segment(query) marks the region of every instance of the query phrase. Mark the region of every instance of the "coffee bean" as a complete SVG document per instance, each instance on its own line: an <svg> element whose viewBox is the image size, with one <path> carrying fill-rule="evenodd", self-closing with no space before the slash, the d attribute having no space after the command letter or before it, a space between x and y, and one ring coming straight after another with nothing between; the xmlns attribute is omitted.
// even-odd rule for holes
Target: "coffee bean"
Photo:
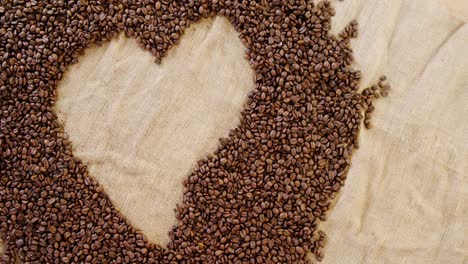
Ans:
<svg viewBox="0 0 468 264"><path fill-rule="evenodd" d="M315 229L318 223L325 220L330 203L344 183L353 152L358 146L358 135L361 123L370 128L375 99L387 96L390 88L383 75L375 85L358 93L361 74L350 67L353 60L348 40L357 36L357 22L353 21L336 38L330 35L331 18L335 13L330 2L294 1L240 1L222 0L162 1L158 0L114 1L81 0L77 1L13 1L3 2L0 11L0 66L0 232L7 248L2 260L7 263L19 260L28 263L305 263L308 251L322 260L325 235ZM107 42L122 33L138 42L140 46L153 54L159 64L170 48L181 39L186 28L204 17L224 16L232 23L246 49L245 57L255 72L255 88L250 94L241 113L239 125L221 140L217 150L197 163L184 182L184 196L176 210L177 224L170 233L171 240L166 249L150 242L118 211L105 191L90 174L85 164L73 154L72 148L54 111L58 84L69 66L76 62L89 46Z"/></svg>

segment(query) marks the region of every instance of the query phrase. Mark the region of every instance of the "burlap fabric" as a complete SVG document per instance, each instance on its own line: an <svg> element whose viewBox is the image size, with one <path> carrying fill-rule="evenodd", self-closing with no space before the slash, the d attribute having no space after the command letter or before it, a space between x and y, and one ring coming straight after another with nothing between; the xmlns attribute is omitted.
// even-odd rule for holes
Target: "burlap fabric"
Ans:
<svg viewBox="0 0 468 264"><path fill-rule="evenodd" d="M346 185L323 228L329 236L324 264L359 263L468 263L468 103L468 2L464 0L443 1L411 0L383 1L347 0L335 3L337 14L334 20L334 29L337 33L350 19L357 18L360 24L360 36L352 42L358 68L363 72L363 86L373 83L384 72L393 86L390 97L377 103L372 130L360 132L360 149L356 152ZM155 243L166 244L169 239L167 233L175 222L174 208L182 196L182 182L197 160L216 148L217 140L237 125L239 112L248 93L254 87L253 73L243 56L244 48L232 26L223 18L204 21L191 27L161 65L155 65L153 56L138 47L135 41L122 36L108 44L88 50L77 65L73 66L59 86L57 109L74 146L74 153L88 164L91 174L99 180L120 210Z"/></svg>

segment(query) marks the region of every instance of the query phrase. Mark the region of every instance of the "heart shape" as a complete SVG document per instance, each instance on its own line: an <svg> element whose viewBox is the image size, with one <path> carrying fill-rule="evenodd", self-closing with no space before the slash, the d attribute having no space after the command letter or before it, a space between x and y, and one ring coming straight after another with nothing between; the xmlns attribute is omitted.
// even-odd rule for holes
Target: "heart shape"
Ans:
<svg viewBox="0 0 468 264"><path fill-rule="evenodd" d="M91 49L68 71L58 88L57 112L74 147L74 154L88 166L90 174L100 182L118 209L154 243L165 245L169 242L168 233L177 222L173 212L183 195L183 181L198 160L215 150L219 138L227 136L229 130L237 126L239 116L248 92L254 89L253 72L244 58L244 47L231 24L223 17L203 21L187 30L179 44L171 50L161 65L156 65L152 55L138 46L135 41L122 36L103 46Z"/></svg>

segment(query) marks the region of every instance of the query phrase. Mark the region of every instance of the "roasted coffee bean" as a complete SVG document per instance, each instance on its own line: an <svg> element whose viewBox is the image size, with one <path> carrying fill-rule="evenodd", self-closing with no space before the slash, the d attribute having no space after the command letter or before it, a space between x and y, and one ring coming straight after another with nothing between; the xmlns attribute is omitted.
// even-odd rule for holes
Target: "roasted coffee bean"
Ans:
<svg viewBox="0 0 468 264"><path fill-rule="evenodd" d="M311 251L318 260L322 260L325 234L317 230L318 223L325 220L330 203L345 182L353 151L357 148L360 125L371 127L370 116L374 111L374 99L389 95L385 77L380 78L377 84L358 93L361 73L351 68L353 59L348 40L357 36L357 21L351 21L338 37L330 35L331 19L335 12L328 0L318 3L301 0L244 1L214 0L167 1L145 0L126 1L122 0L59 0L31 1L14 0L1 2L0 11L0 232L6 248L2 263L202 263L308 263L306 254ZM85 164L73 155L72 147L54 111L57 94L56 88L64 73L88 47L109 41L121 33L136 39L140 46L153 54L157 63L183 36L184 30L201 19L222 15L232 23L246 49L245 57L255 72L255 88L250 94L241 113L241 123L221 140L217 151L199 161L186 180L183 201L176 209L177 223L170 233L171 241L166 247L151 243L121 215L103 189L89 173Z"/></svg>

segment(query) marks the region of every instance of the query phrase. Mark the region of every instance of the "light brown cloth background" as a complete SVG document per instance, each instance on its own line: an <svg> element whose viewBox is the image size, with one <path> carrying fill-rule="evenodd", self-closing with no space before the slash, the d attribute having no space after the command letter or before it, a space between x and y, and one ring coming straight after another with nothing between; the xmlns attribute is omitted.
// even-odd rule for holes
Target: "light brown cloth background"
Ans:
<svg viewBox="0 0 468 264"><path fill-rule="evenodd" d="M372 130L362 130L360 138L360 149L356 152L346 185L323 228L329 236L324 264L359 263L427 263L468 264L468 53L468 0L441 1L435 0L346 0L334 3L338 13L332 22L336 33L351 19L356 18L360 24L360 35L352 44L356 59L356 67L363 72L363 87L372 83L383 73L387 75L393 88L389 97L377 103ZM243 55L244 49L231 25L223 18L204 21L191 27L182 38L180 44L171 50L160 66L154 64L152 56L138 47L135 41L120 37L109 44L87 51L78 64L73 66L60 85L57 109L74 146L75 154L88 163L91 174L97 178L123 213L155 243L166 244L169 240L167 233L176 221L173 211L182 196L182 182L197 160L216 148L218 139L238 124L238 116L248 92L254 88L253 73Z"/></svg>

